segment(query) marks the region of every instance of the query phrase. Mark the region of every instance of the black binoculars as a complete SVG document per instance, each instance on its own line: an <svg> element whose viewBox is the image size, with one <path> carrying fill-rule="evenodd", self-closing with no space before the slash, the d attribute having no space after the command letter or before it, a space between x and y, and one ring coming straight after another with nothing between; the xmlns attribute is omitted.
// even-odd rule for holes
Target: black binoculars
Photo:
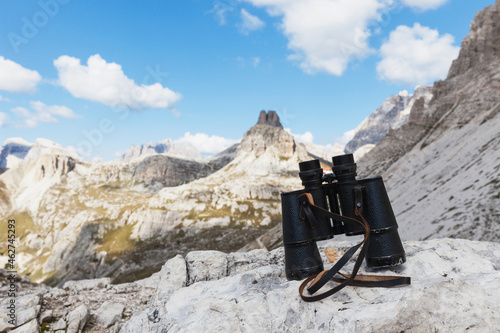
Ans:
<svg viewBox="0 0 500 333"><path fill-rule="evenodd" d="M369 225L369 243L365 259L368 267L373 268L389 267L399 265L406 261L405 253L397 230L398 226L382 178L378 177L356 180L356 165L352 154L332 157L333 163L332 172L324 175L319 159L299 163L299 173L304 189L290 192L281 192L283 237L285 252L285 265L286 275L289 280L300 280L319 273L324 270L322 261L316 242L322 240L333 238L335 234L344 234L348 236L360 235L367 232L362 223L349 223L345 222L364 219ZM315 211L308 208L306 196L314 201ZM318 207L333 214L318 214ZM334 214L345 218L333 219Z"/></svg>

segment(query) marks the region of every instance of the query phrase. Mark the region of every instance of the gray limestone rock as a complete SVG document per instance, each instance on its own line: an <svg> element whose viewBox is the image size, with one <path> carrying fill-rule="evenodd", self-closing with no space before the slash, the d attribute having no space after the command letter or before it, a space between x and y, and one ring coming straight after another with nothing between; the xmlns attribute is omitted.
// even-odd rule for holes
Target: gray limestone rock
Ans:
<svg viewBox="0 0 500 333"><path fill-rule="evenodd" d="M500 244L494 243L447 239L439 239L425 242L406 242L407 262L402 266L373 272L362 265L361 273L388 275L403 275L412 277L412 285L394 288L371 288L349 287L330 297L318 302L308 303L301 300L298 293L299 281L286 281L282 266L266 265L210 281L200 281L175 291L166 302L157 303L145 311L134 316L122 326L121 332L161 332L165 330L172 332L199 331L209 332L230 331L255 331L264 332L285 331L348 332L409 331L413 332L444 331L461 331L484 332L494 331L500 326L500 315L497 310L500 305L500 275L498 257L500 253ZM324 245L341 250L354 242L338 242L330 241ZM252 254L259 261L262 257L259 251ZM350 262L345 270L349 271L354 265ZM220 258L214 258L214 262L220 262Z"/></svg>
<svg viewBox="0 0 500 333"><path fill-rule="evenodd" d="M227 275L227 255L221 252L215 251L192 251L186 256L186 260L188 277L188 284L192 284L196 282L217 279Z"/></svg>
<svg viewBox="0 0 500 333"><path fill-rule="evenodd" d="M124 305L120 303L116 303L108 301L106 301L94 312L100 325L105 328L108 328L112 326L121 319L124 309Z"/></svg>
<svg viewBox="0 0 500 333"><path fill-rule="evenodd" d="M89 318L90 314L88 307L82 304L76 308L68 314L66 319L68 324L67 326L66 333L78 333L82 331Z"/></svg>
<svg viewBox="0 0 500 333"><path fill-rule="evenodd" d="M36 319L33 319L28 322L9 332L14 333L36 333L40 331L40 327Z"/></svg>
<svg viewBox="0 0 500 333"><path fill-rule="evenodd" d="M155 295L155 300L158 301L167 299L173 292L187 285L188 270L187 269L186 262L182 256L178 255L177 256L167 261L159 273L159 280L157 284L157 289Z"/></svg>
<svg viewBox="0 0 500 333"><path fill-rule="evenodd" d="M55 331L66 330L67 324L65 318L60 318L54 325L53 323L52 330Z"/></svg>
<svg viewBox="0 0 500 333"><path fill-rule="evenodd" d="M41 307L41 296L39 293L17 296L16 298L4 297L0 303L0 331L4 331L10 328L20 327L38 317ZM15 314L16 325L12 325L8 322L13 319L9 314ZM13 312L7 307L14 303L14 308ZM16 302L11 303L11 299Z"/></svg>
<svg viewBox="0 0 500 333"><path fill-rule="evenodd" d="M138 182L143 182L148 186L158 183L167 187L180 185L194 180L200 178L205 177L214 172L211 166L205 163L187 160L177 158L163 155L153 155L146 158L137 165L134 172L133 179Z"/></svg>
<svg viewBox="0 0 500 333"><path fill-rule="evenodd" d="M75 281L68 281L64 283L63 288L64 289L68 288L70 290L74 292L79 292L83 290L94 289L99 289L108 287L110 283L110 278L101 278L99 279L91 279Z"/></svg>

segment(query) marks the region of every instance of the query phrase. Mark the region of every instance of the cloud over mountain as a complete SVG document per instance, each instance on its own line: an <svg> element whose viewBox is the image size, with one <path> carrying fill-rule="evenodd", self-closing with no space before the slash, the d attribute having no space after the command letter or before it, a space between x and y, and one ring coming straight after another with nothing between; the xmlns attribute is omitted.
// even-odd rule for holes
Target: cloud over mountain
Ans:
<svg viewBox="0 0 500 333"><path fill-rule="evenodd" d="M440 35L438 31L415 23L413 27L401 25L391 32L389 40L382 45L380 51L383 59L377 64L377 72L381 78L388 81L402 83L410 85L421 85L431 83L435 80L445 78L452 62L458 55L460 48L454 45L454 37L448 34Z"/></svg>
<svg viewBox="0 0 500 333"><path fill-rule="evenodd" d="M204 133L200 133L192 134L190 132L186 132L183 137L179 138L174 142L183 143L189 143L196 147L201 153L206 154L215 154L220 152L240 141L238 140L229 139L214 135L210 136Z"/></svg>

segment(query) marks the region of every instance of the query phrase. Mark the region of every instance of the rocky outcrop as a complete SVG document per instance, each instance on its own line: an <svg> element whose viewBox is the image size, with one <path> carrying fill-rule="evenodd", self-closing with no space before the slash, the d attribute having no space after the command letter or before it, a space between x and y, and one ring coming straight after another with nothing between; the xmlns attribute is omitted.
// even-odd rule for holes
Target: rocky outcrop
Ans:
<svg viewBox="0 0 500 333"><path fill-rule="evenodd" d="M390 131L384 139L358 163L360 177L383 174L394 210L402 226L400 232L402 237L408 239L425 239L433 237L458 237L479 240L500 241L499 218L495 208L500 205L498 172L500 163L497 157L500 150L500 139L497 132L500 127L500 54L498 50L500 35L500 1L478 13L471 26L471 32L464 40L459 57L453 62L447 80L434 83L433 98L426 109L420 100L411 109L410 121L398 130Z"/></svg>
<svg viewBox="0 0 500 333"><path fill-rule="evenodd" d="M244 136L238 150L240 152L252 152L259 156L265 152L270 147L274 147L281 156L288 158L292 156L296 150L296 144L292 135L280 128L267 125L263 125L257 124L247 131Z"/></svg>
<svg viewBox="0 0 500 333"><path fill-rule="evenodd" d="M302 159L308 159L305 147L301 144L296 143L292 135L283 129L279 121L279 119L275 111L269 111L266 115L265 111L261 111L257 124L251 128L245 134L237 150L237 154L253 153L257 157L263 154L269 149L272 149L281 159L289 159L295 154L299 153Z"/></svg>
<svg viewBox="0 0 500 333"><path fill-rule="evenodd" d="M134 316L122 327L121 332L134 332L141 328L147 332L157 332L166 327L171 332L190 331L237 331L244 328L250 331L310 331L369 332L386 330L397 331L455 331L459 330L488 331L495 330L500 322L500 315L494 310L499 304L499 264L495 254L500 250L500 244L445 239L425 242L411 242L405 243L408 260L404 266L378 272L378 274L412 276L412 285L395 288L369 288L347 287L337 294L320 302L312 303L303 302L298 295L299 281L288 281L284 278L283 255L282 248L268 253L262 250L218 256L212 262L197 254L201 260L187 261L188 276L196 275L199 282L192 283L185 277L186 287L179 288L143 312ZM345 252L347 243L329 242L326 246Z"/></svg>
<svg viewBox="0 0 500 333"><path fill-rule="evenodd" d="M281 124L278 116L276 112L277 111L268 111L267 113L263 109L260 113L259 118L257 124L264 125L262 124L269 125L275 127L283 128Z"/></svg>
<svg viewBox="0 0 500 333"><path fill-rule="evenodd" d="M206 163L202 163L161 155L148 156L138 164L135 168L133 179L138 182L144 182L146 186L155 186L155 182L161 188L165 186L176 186L187 183L193 180L207 176L215 171Z"/></svg>
<svg viewBox="0 0 500 333"><path fill-rule="evenodd" d="M160 271L149 278L131 283L113 284L100 280L68 282L62 289L30 284L24 281L17 301L24 305L18 312L18 330L26 329L29 325L38 326L46 330L81 328L83 332L178 332L195 331L212 332L245 330L259 332L290 331L346 332L401 331L460 331L483 332L496 331L500 323L499 304L500 296L500 244L448 239L437 239L423 242L404 242L408 260L403 266L372 272L362 265L360 273L411 276L412 285L395 288L364 288L348 286L335 295L315 303L301 301L298 292L300 281L287 281L284 272L283 247L273 251L257 250L245 253L226 253L210 251L191 252L185 258L178 256L167 261ZM331 267L323 253L326 248L332 248L343 254L354 242L330 241L319 247L326 267ZM11 327L3 321L9 298L3 296L7 287L3 279L1 288L0 330L7 330ZM353 268L353 262L349 262L346 272ZM24 320L19 320L22 311Z"/></svg>
<svg viewBox="0 0 500 333"><path fill-rule="evenodd" d="M74 170L77 162L73 158L69 156L55 155L44 155L40 161L40 167L37 174L37 180L40 180L41 178L55 176L53 175L63 176Z"/></svg>
<svg viewBox="0 0 500 333"><path fill-rule="evenodd" d="M221 152L213 156L208 159L208 163L214 170L218 170L230 163L230 162L234 160L235 156L239 146L239 143L233 145Z"/></svg>
<svg viewBox="0 0 500 333"><path fill-rule="evenodd" d="M470 27L470 33L466 36L462 42L462 46L458 58L453 62L448 75L447 80L451 79L477 67L482 71L481 67L489 66L500 58L500 24L498 19L500 16L500 7L497 0L495 4L482 11L477 14Z"/></svg>

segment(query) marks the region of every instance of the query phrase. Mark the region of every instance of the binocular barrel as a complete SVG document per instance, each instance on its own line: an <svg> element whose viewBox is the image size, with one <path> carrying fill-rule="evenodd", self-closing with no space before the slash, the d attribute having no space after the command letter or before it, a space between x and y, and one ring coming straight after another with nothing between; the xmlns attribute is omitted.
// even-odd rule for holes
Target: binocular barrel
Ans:
<svg viewBox="0 0 500 333"><path fill-rule="evenodd" d="M289 280L301 280L315 274L317 274L324 269L322 260L316 244L316 239L324 239L328 238L315 231L310 225L308 221L300 219L300 208L299 195L305 193L304 189L299 191L289 192L281 194L283 223L283 240L285 251L285 265L286 275ZM326 224L324 220L321 224Z"/></svg>
<svg viewBox="0 0 500 333"><path fill-rule="evenodd" d="M383 181L381 177L356 180L356 165L352 154L333 156L333 174L323 176L323 170L318 159L299 163L299 173L304 189L296 191L281 193L283 221L283 238L285 250L285 262L287 279L299 280L323 271L323 265L317 248L316 241L333 238L335 234L344 233L348 236L359 235L365 232L362 226L355 223L343 224L322 215L314 216L314 223L304 216L299 196L308 192L313 198L315 205L333 213L338 214L361 221L360 217L355 214L356 208L355 188L362 188L362 214L370 227L370 242L366 258L367 266L374 268L393 266L401 264L406 261L405 253L397 230L398 226Z"/></svg>

